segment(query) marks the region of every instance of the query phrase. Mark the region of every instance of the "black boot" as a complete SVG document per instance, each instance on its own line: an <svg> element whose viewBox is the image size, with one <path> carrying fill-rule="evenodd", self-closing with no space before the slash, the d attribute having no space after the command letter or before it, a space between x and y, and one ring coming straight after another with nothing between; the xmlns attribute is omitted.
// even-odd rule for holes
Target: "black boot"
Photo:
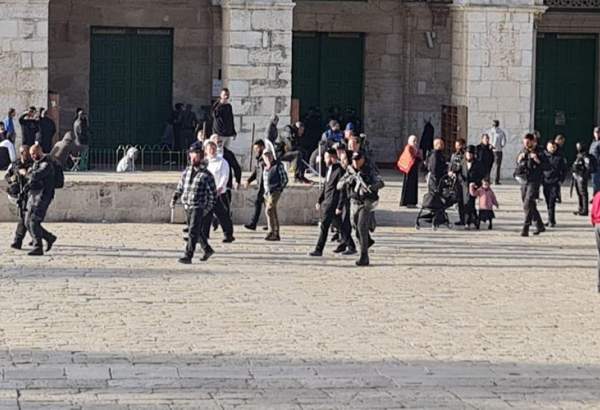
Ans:
<svg viewBox="0 0 600 410"><path fill-rule="evenodd" d="M43 253L43 248L40 246L36 246L33 250L28 253L29 256L43 256L44 252Z"/></svg>
<svg viewBox="0 0 600 410"><path fill-rule="evenodd" d="M368 266L369 264L369 259L368 255L361 255L361 257L356 261L356 265L359 266Z"/></svg>
<svg viewBox="0 0 600 410"><path fill-rule="evenodd" d="M529 235L529 225L527 224L526 223L523 227L520 235L523 237L528 237Z"/></svg>
<svg viewBox="0 0 600 410"><path fill-rule="evenodd" d="M214 251L210 246L205 252L201 259L199 260L203 261L207 261L214 253Z"/></svg>
<svg viewBox="0 0 600 410"><path fill-rule="evenodd" d="M22 248L22 240L18 240L16 238L10 246L12 249L21 250Z"/></svg>
<svg viewBox="0 0 600 410"><path fill-rule="evenodd" d="M546 229L543 223L544 222L538 221L536 225L536 229L533 234L536 235L538 235L544 232L545 232Z"/></svg>
<svg viewBox="0 0 600 410"><path fill-rule="evenodd" d="M47 240L46 252L49 252L52 248L57 239L58 238L54 235L50 235L47 239L46 242Z"/></svg>

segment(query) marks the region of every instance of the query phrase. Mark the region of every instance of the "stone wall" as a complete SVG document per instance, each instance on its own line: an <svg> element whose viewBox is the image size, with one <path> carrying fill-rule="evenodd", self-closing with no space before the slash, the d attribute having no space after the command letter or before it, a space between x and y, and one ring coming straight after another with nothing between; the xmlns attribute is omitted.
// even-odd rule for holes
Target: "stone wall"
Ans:
<svg viewBox="0 0 600 410"><path fill-rule="evenodd" d="M458 105L466 105L468 109L468 134L470 143L478 143L481 133L490 128L492 120L498 119L508 135L509 141L505 153L503 172L505 177L511 176L514 168L514 159L521 146L522 134L533 129L533 90L535 47L535 30L534 19L545 10L532 2L518 1L487 1L482 5L462 0L463 4L453 8L453 92L452 103Z"/></svg>
<svg viewBox="0 0 600 410"><path fill-rule="evenodd" d="M95 0L50 0L50 34L49 42L50 62L49 83L50 89L60 94L63 131L70 126L74 111L78 107L89 108L90 35L92 26L174 28L173 102L192 103L197 110L202 105L210 104L212 77L218 75L218 70L214 53L214 44L220 40L214 33L220 31L220 25L215 27L215 23L221 23L213 14L220 15L216 7L211 6L210 0L104 0L100 2Z"/></svg>
<svg viewBox="0 0 600 410"><path fill-rule="evenodd" d="M341 32L365 32L364 112L365 131L374 142L375 154L378 161L387 162L395 161L397 154L404 144L408 135L414 133L420 136L425 120L431 119L436 131L440 129L441 105L449 103L451 80L451 20L448 16L448 7L442 5L436 6L419 3L407 3L389 0L371 0L367 2L332 2L298 1L294 13L294 31ZM433 47L429 49L426 39L426 32L436 32Z"/></svg>
<svg viewBox="0 0 600 410"><path fill-rule="evenodd" d="M10 107L14 107L20 113L30 106L46 107L48 89L47 78L48 56L47 49L48 27L48 0L0 0L0 120L4 119Z"/></svg>
<svg viewBox="0 0 600 410"><path fill-rule="evenodd" d="M237 139L232 145L233 150L242 158L242 162L247 162L251 146L253 124L255 128L255 139L263 138L271 117L274 113L279 116L281 125L289 124L291 103L292 23L292 11L294 3L289 0L222 0L223 25L222 44L223 49L222 62L224 85L228 87L232 94L232 103L236 120Z"/></svg>

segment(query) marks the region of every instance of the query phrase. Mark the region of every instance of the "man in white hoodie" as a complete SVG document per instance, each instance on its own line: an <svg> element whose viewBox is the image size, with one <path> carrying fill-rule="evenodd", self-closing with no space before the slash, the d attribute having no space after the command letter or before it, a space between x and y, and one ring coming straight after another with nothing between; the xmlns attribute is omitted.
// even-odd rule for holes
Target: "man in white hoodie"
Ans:
<svg viewBox="0 0 600 410"><path fill-rule="evenodd" d="M230 166L222 156L218 155L217 146L214 142L209 140L205 144L205 151L207 159L207 168L214 177L217 191L217 197L215 205L213 209L214 214L219 221L224 233L223 243L230 243L234 241L233 230L233 226L229 210L227 196L228 184L230 177ZM208 224L204 227L206 236L208 237L210 227Z"/></svg>

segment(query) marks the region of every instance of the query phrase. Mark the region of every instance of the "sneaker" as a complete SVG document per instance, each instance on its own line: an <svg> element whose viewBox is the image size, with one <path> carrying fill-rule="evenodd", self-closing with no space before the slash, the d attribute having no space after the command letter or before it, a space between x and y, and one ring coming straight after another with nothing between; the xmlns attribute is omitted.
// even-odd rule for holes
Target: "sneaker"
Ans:
<svg viewBox="0 0 600 410"><path fill-rule="evenodd" d="M190 264L192 263L192 259L188 257L183 257L179 259L178 258L178 262L182 264Z"/></svg>
<svg viewBox="0 0 600 410"><path fill-rule="evenodd" d="M202 261L206 261L214 254L214 250L211 248L209 248L204 254L200 260Z"/></svg>
<svg viewBox="0 0 600 410"><path fill-rule="evenodd" d="M250 224L245 224L244 227L245 229L253 231L256 231L257 227L256 225Z"/></svg>
<svg viewBox="0 0 600 410"><path fill-rule="evenodd" d="M49 252L52 248L57 239L57 237L53 235L51 235L51 236L47 241L46 252Z"/></svg>
<svg viewBox="0 0 600 410"><path fill-rule="evenodd" d="M311 252L307 255L314 257L321 257L322 255L322 251L321 251L316 250Z"/></svg>

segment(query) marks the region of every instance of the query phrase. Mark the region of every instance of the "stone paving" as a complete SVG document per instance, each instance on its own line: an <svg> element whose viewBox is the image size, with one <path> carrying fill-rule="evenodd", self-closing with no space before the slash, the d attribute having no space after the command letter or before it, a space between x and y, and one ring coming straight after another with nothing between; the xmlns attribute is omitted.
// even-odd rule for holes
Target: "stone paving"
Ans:
<svg viewBox="0 0 600 410"><path fill-rule="evenodd" d="M587 220L569 215L575 204L565 191L558 218L560 226L539 237L521 238L517 235L520 216L516 186L501 186L498 191L502 207L494 231L481 231L413 229L414 210L396 210L398 184L389 183L379 212L382 218L393 216L398 226L378 228L370 269L354 268L354 259L333 256L331 246L319 261L305 256L316 240L317 227L284 227L282 243L265 243L262 232L236 232L237 242L226 247L213 235L217 254L209 263L180 266L176 261L183 248L180 225L47 224L61 238L50 254L36 260L7 248L14 225L0 223L1 244L0 265L0 409L371 409L418 408L517 409L600 408L600 314L594 238Z"/></svg>

